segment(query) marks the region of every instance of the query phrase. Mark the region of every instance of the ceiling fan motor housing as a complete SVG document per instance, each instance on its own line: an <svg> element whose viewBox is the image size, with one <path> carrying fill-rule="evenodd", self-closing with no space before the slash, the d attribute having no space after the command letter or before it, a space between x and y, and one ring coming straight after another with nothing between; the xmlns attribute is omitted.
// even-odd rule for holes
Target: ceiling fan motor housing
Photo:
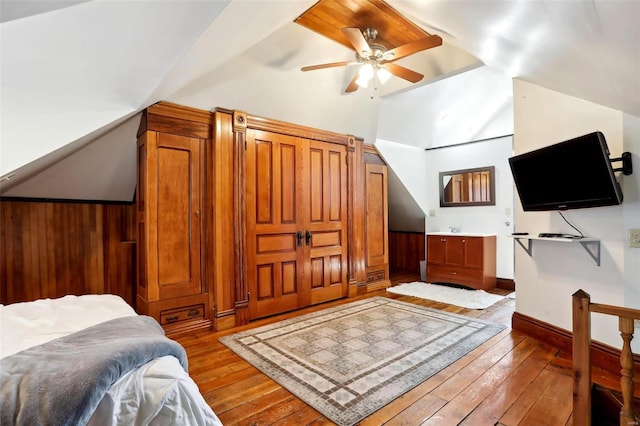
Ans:
<svg viewBox="0 0 640 426"><path fill-rule="evenodd" d="M369 54L363 54L356 52L356 58L358 62L362 63L373 62L377 62L386 59L384 56L387 50L384 46L375 44L370 44L370 52L366 52Z"/></svg>
<svg viewBox="0 0 640 426"><path fill-rule="evenodd" d="M371 41L375 40L378 34L378 31L374 28L365 28L367 29L363 30L363 35L367 41Z"/></svg>

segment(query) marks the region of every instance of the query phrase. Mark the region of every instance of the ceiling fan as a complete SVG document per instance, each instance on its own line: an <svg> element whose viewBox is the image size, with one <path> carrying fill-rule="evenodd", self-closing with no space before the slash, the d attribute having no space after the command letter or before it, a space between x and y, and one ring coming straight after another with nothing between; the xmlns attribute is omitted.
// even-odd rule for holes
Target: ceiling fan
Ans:
<svg viewBox="0 0 640 426"><path fill-rule="evenodd" d="M413 83L420 81L424 75L394 63L394 61L413 54L442 44L442 39L436 35L431 35L425 38L405 44L389 50L384 46L375 42L378 32L375 28L366 28L363 32L358 28L341 28L356 52L356 60L329 63L302 67L301 71L308 71L327 68L361 64L360 68L356 73L344 92L353 92L361 86L365 88L375 74L383 84L392 74Z"/></svg>

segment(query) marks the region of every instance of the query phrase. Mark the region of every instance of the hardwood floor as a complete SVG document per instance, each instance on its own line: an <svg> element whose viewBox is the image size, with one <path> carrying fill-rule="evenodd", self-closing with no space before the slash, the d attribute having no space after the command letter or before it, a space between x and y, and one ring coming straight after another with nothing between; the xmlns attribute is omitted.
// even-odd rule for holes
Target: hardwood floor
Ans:
<svg viewBox="0 0 640 426"><path fill-rule="evenodd" d="M176 339L186 348L189 359L189 371L206 400L225 425L324 425L333 423L221 344L217 339L221 336L349 302L375 296L389 297L407 302L505 324L508 328L435 375L362 421L360 425L497 425L572 425L572 380L570 359L556 349L510 328L516 300L507 298L484 310L471 310L437 302L390 294L383 290L357 297L328 303L256 321L246 326L220 332L194 333ZM414 275L407 275L396 278L395 283L417 280ZM615 387L617 378L604 376L599 379ZM510 291L495 289L496 293L505 295Z"/></svg>

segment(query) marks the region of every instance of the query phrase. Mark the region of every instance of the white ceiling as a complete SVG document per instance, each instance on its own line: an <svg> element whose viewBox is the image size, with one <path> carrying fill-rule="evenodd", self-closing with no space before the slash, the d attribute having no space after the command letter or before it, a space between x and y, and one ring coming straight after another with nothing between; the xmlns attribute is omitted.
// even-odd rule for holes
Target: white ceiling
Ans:
<svg viewBox="0 0 640 426"><path fill-rule="evenodd" d="M379 113L386 100L365 89L346 96L342 91L352 76L353 68L299 72L301 66L325 62L353 59L351 51L292 22L316 1L312 0L170 0L16 1L0 0L0 125L0 176L18 172L12 180L1 183L2 195L59 198L130 200L133 195L135 157L133 126L127 119L154 102L167 100L208 110L219 107L244 109L249 113L364 137L367 142L375 141ZM404 65L423 71L426 79L412 87L396 77L381 89L382 96L414 89L486 64L516 78L638 116L640 112L640 0L528 0L387 0L390 5L422 27L443 37L444 45L402 60ZM427 110L445 110L447 100L424 100ZM47 179L67 188L44 187L36 176L46 172ZM482 91L464 93L464 100L476 105ZM75 168L80 171L64 178L55 176ZM83 148L94 154L68 156ZM70 180L82 182L69 194ZM131 149L103 149L110 144ZM431 118L435 125L443 125L439 116ZM75 167L72 158L83 162L83 167ZM103 148L87 147L99 143Z"/></svg>

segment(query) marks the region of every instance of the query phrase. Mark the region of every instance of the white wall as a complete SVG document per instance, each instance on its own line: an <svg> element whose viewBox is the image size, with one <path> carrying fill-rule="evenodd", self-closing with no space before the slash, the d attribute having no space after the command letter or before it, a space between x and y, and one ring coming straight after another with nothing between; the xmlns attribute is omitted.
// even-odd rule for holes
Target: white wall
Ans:
<svg viewBox="0 0 640 426"><path fill-rule="evenodd" d="M426 165L426 154L424 149L409 146L381 139L377 139L375 143L376 148L387 164L391 168L410 194L423 213L426 213L427 204L428 197L426 183L428 178Z"/></svg>
<svg viewBox="0 0 640 426"><path fill-rule="evenodd" d="M640 117L624 114L623 119L623 150L632 153L632 163L636 171L631 175L622 177L622 187L624 198L622 206L623 210L623 226L625 230L632 229L640 229ZM628 248L629 236L625 231L624 248L624 269L623 273L624 287L624 306L640 310L640 248ZM640 353L640 329L636 328L636 336L632 343L632 348L635 353Z"/></svg>
<svg viewBox="0 0 640 426"><path fill-rule="evenodd" d="M566 217L587 236L601 239L601 266L597 266L579 244L534 241L532 257L518 247L515 254L515 279L517 287L516 311L567 330L571 330L571 295L579 289L585 290L595 302L623 306L627 294L630 302L637 303L637 288L640 278L638 267L640 260L640 250L626 247L627 227L639 227L638 190L639 173L621 178L625 200L621 206L616 206L571 210L565 213ZM598 130L605 135L612 158L617 157L625 150L632 151L637 161L640 143L637 118L625 115L618 111L543 88L523 81L514 80L514 152L518 154ZM571 232L557 212L523 212L518 200L515 204L515 218L518 230L536 234L540 232ZM594 339L615 347L621 346L616 318L594 314L592 322L592 335Z"/></svg>
<svg viewBox="0 0 640 426"><path fill-rule="evenodd" d="M436 213L436 217L426 217L426 231L448 230L449 225L470 232L496 233L497 237L497 275L502 278L513 279L513 241L505 236L513 231L513 181L508 167L507 158L512 155L512 136L472 144L458 145L465 142L513 134L513 104L511 79L498 70L483 66L446 79L409 91L383 97L380 106L376 147L425 215L431 210ZM439 208L438 172L494 165L496 169L497 205L493 206ZM390 224L394 219L397 208L391 209L395 196L390 192ZM425 147L441 147L436 150L424 151Z"/></svg>
<svg viewBox="0 0 640 426"><path fill-rule="evenodd" d="M490 140L469 144L439 148L426 151L427 160L426 164L427 174L426 184L428 193L427 211L436 214L427 216L427 232L448 231L450 226L458 228L463 232L478 232L496 234L497 240L497 277L512 279L514 272L514 254L513 239L507 236L513 232L513 181L507 160L512 154L512 136ZM448 207L440 207L439 194L439 172L481 167L495 166L496 206Z"/></svg>

